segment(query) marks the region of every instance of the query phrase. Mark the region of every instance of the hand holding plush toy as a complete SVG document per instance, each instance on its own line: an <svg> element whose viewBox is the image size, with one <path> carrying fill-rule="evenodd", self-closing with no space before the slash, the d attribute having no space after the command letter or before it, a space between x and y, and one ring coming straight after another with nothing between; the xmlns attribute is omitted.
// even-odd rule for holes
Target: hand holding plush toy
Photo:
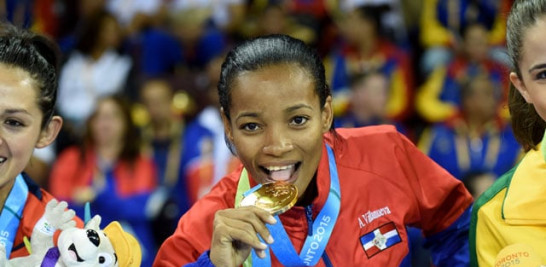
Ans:
<svg viewBox="0 0 546 267"><path fill-rule="evenodd" d="M27 266L36 267L125 267L140 266L141 258L140 246L134 237L123 230L120 224L114 221L103 230L99 229L101 218L97 215L87 222L84 229L76 228L73 219L75 211L67 210L66 202L59 202L52 200L47 204L45 213L36 225L31 236L31 245L32 251L29 256L16 258L7 261L3 246L0 246L0 266L13 267ZM57 229L61 229L56 248L53 244L53 235Z"/></svg>

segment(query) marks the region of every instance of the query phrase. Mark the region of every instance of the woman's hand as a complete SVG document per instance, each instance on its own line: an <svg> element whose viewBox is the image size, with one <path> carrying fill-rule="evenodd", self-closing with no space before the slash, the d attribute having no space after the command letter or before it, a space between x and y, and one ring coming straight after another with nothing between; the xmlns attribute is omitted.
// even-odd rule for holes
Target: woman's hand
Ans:
<svg viewBox="0 0 546 267"><path fill-rule="evenodd" d="M250 254L251 249L255 249L258 256L264 259L267 246L259 240L258 235L269 244L273 243L273 239L264 223L274 224L278 221L266 211L255 207L242 207L240 208L221 210L216 212L214 220L212 241L211 245L210 258L213 264L218 267L225 267L240 266Z"/></svg>

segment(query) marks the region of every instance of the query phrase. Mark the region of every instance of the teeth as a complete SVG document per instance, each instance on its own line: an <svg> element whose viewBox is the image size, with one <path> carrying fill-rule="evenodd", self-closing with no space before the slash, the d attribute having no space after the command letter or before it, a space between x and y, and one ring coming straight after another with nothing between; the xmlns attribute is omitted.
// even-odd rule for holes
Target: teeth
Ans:
<svg viewBox="0 0 546 267"><path fill-rule="evenodd" d="M286 166L276 166L266 167L267 170L272 171L278 171L288 169L293 167L295 165L288 165Z"/></svg>

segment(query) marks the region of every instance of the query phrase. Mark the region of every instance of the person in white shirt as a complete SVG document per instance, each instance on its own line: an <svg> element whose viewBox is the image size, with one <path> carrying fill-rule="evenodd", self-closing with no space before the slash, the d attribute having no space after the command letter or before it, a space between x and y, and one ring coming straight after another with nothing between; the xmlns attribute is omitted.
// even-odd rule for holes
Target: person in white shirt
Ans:
<svg viewBox="0 0 546 267"><path fill-rule="evenodd" d="M124 87L132 65L130 57L121 55L115 50L121 41L119 24L113 16L105 11L100 11L91 16L89 20L83 27L78 40L75 51L70 55L61 72L59 84L58 108L60 113L71 123L77 127L83 124L95 108L95 103L100 97L120 92Z"/></svg>

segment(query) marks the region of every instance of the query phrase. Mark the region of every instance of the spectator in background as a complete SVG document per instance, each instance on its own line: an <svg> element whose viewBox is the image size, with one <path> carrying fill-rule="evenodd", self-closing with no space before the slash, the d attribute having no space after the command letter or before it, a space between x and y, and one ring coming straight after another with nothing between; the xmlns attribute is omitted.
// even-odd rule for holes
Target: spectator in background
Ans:
<svg viewBox="0 0 546 267"><path fill-rule="evenodd" d="M246 5L244 0L200 0L196 1L178 0L173 0L169 6L170 10L181 11L186 10L205 9L210 10L209 17L212 26L227 34L231 33L238 29L245 17L246 13Z"/></svg>
<svg viewBox="0 0 546 267"><path fill-rule="evenodd" d="M338 102L334 104L334 111L337 116L344 114L348 102L347 95L349 88L349 78L354 75L374 69L378 70L388 77L389 85L389 96L386 107L386 116L390 119L402 119L410 113L413 84L412 74L408 54L380 35L381 29L380 14L384 11L382 7L363 6L350 11L342 21L339 26L346 42L339 46L326 64L330 71L331 85L334 95L334 99L338 98Z"/></svg>
<svg viewBox="0 0 546 267"><path fill-rule="evenodd" d="M105 11L99 11L91 16L79 33L76 49L70 56L62 69L59 84L59 112L71 123L76 127L81 127L93 111L97 100L103 96L123 91L131 66L131 59L115 51L121 42L119 25L114 17Z"/></svg>
<svg viewBox="0 0 546 267"><path fill-rule="evenodd" d="M255 36L275 34L288 34L288 27L291 26L289 14L287 12L285 7L279 4L273 4L269 3L263 9L259 17L258 24L258 28L255 34Z"/></svg>
<svg viewBox="0 0 546 267"><path fill-rule="evenodd" d="M138 81L166 75L175 75L182 67L184 62L182 45L174 34L172 27L167 26L163 27L150 26L144 28L135 36L130 41L129 51L134 60L135 68L135 75Z"/></svg>
<svg viewBox="0 0 546 267"><path fill-rule="evenodd" d="M107 10L115 16L126 35L131 36L139 32L144 27L152 23L163 11L164 7L161 0L133 0L129 1L123 0L105 0Z"/></svg>
<svg viewBox="0 0 546 267"><path fill-rule="evenodd" d="M62 152L53 167L50 182L50 188L53 195L72 204L77 214L83 217L83 207L86 202L90 202L92 213L102 215L102 227L115 220L119 221L127 231L132 232L141 244L143 257L141 266L151 266L156 250L149 221L151 215L147 205L151 194L155 188L157 179L153 161L143 156L140 150L140 138L137 130L131 118L129 102L118 96L108 96L98 101L96 109L87 122L87 129L82 146L69 148Z"/></svg>
<svg viewBox="0 0 546 267"><path fill-rule="evenodd" d="M102 10L106 10L106 4L108 0L79 0L81 1L77 1L76 11L77 9L76 15L83 21L87 20L88 19L96 13ZM70 0L65 0L65 2L69 1Z"/></svg>
<svg viewBox="0 0 546 267"><path fill-rule="evenodd" d="M210 61L206 69L206 75L208 84L205 96L208 103L205 108L201 111L193 121L189 123L184 133L183 146L181 182L186 182L177 186L177 190L184 189L185 185L187 191L176 194L181 196L187 193L192 204L208 192L219 180L238 166L239 162L231 153L225 142L223 126L220 114L219 102L217 92L217 85L219 80L221 67L224 55L220 55Z"/></svg>
<svg viewBox="0 0 546 267"><path fill-rule="evenodd" d="M173 108L173 99L174 93L168 81L161 79L155 79L145 82L142 86L140 94L141 101L144 105L149 116L149 123L142 129L144 142L148 152L152 155L156 164L158 173L158 184L172 188L177 181L179 166L178 160L180 157L179 153L182 149L180 142L184 128L184 124L179 114L175 114Z"/></svg>
<svg viewBox="0 0 546 267"><path fill-rule="evenodd" d="M465 173L480 170L488 171L498 177L511 168L515 164L521 149L515 138L510 126L506 121L500 118L497 112L500 98L499 86L491 81L488 76L478 75L465 82L460 89L461 109L457 116L443 123L439 123L426 130L419 141L419 148L426 154L447 170L454 176L461 179Z"/></svg>
<svg viewBox="0 0 546 267"><path fill-rule="evenodd" d="M471 24L466 27L464 31L463 39L464 50L447 65L436 67L419 90L416 96L416 109L423 118L429 122L440 122L445 121L457 115L461 106L460 90L462 83L474 76L484 76L491 80L498 90L495 94L499 97L498 101L505 103L508 83L507 75L508 71L505 67L492 60L488 56L488 52L490 48L487 37L488 32L484 25L480 24ZM506 109L500 109L505 105L496 105L497 111L503 119L508 117Z"/></svg>
<svg viewBox="0 0 546 267"><path fill-rule="evenodd" d="M170 84L167 80L161 79L155 79L146 81L142 86L140 92L140 98L149 116L149 121L142 130L144 143L146 148L146 152L152 156L156 166L157 180L158 187L152 196L149 204L154 207L156 215L152 226L157 247L175 230L179 218L189 207L188 194L182 190L177 190L176 186L181 186L185 189L184 182L180 180L181 158L182 153L185 149L182 144L182 136L184 129L184 124L180 114L175 114L173 107L173 99L174 93ZM172 192L180 192L180 194L175 194Z"/></svg>
<svg viewBox="0 0 546 267"><path fill-rule="evenodd" d="M381 72L372 70L360 74L356 74L351 80L348 110L345 115L335 118L335 127L344 127L346 128L385 124L394 124L400 132L404 132L402 124L394 122L387 118L386 110L386 106L389 96L389 83L388 78Z"/></svg>
<svg viewBox="0 0 546 267"><path fill-rule="evenodd" d="M79 37L77 36L83 27L87 27L86 22L95 14L106 9L106 0L81 0L77 1L69 0L60 0L57 4L59 20L57 40L63 54L63 59L66 60L67 56L74 50Z"/></svg>
<svg viewBox="0 0 546 267"><path fill-rule="evenodd" d="M404 19L404 15L402 11L402 5L401 0L336 0L338 6L341 11L349 11L357 8L366 6L371 7L380 7L378 8L386 7L386 10L379 15L379 20L382 26L383 24L381 35L388 37L397 44L402 46L407 43L407 34Z"/></svg>
<svg viewBox="0 0 546 267"><path fill-rule="evenodd" d="M32 24L34 18L33 16L34 0L2 0L0 3L0 14L2 18L8 21L14 25L23 28L29 28Z"/></svg>
<svg viewBox="0 0 546 267"><path fill-rule="evenodd" d="M506 29L506 19L505 15L508 11L513 0L500 0L496 1L484 0L423 0L423 9L420 21L421 27L420 40L425 49L421 62L421 70L424 75L428 75L438 67L444 66L452 61L453 54L460 48L463 37L460 33L469 25L477 23L484 25L487 33L487 43L496 48L488 51L497 61L508 64L504 47L504 37Z"/></svg>
<svg viewBox="0 0 546 267"><path fill-rule="evenodd" d="M59 13L58 2L57 0L0 0L0 21L6 21L18 27L23 28L30 29L34 32L40 33L53 38L57 37L59 24L58 17Z"/></svg>
<svg viewBox="0 0 546 267"><path fill-rule="evenodd" d="M308 44L316 48L320 56L323 57L331 53L331 49L335 43L339 41L339 34L337 29L332 20L332 18L339 9L339 4L335 1L319 1L297 0L290 1L285 1L288 11L291 16L303 29L307 28L312 32L313 42L308 42Z"/></svg>
<svg viewBox="0 0 546 267"><path fill-rule="evenodd" d="M254 2L252 16L249 16L248 22L245 26L244 30L244 36L249 38L274 34L286 34L304 41L309 44L314 44L318 37L314 31L309 27L300 23L296 19L296 17L291 14L289 8L284 4L277 1L265 1L268 2L262 5L258 2Z"/></svg>
<svg viewBox="0 0 546 267"><path fill-rule="evenodd" d="M118 20L123 32L126 37L123 48L133 58L133 70L128 85L128 92L132 100L138 100L140 86L148 80L169 75L174 75L179 70L183 63L183 55L182 46L179 40L175 37L169 16L173 11L168 9L170 4L162 0L138 0L134 1L116 0L107 0L105 6Z"/></svg>
<svg viewBox="0 0 546 267"><path fill-rule="evenodd" d="M184 68L192 70L202 71L210 60L225 50L227 44L227 40L224 33L209 24L211 13L210 9L204 8L192 8L188 9L173 10L171 16L172 32L180 43L184 62Z"/></svg>

